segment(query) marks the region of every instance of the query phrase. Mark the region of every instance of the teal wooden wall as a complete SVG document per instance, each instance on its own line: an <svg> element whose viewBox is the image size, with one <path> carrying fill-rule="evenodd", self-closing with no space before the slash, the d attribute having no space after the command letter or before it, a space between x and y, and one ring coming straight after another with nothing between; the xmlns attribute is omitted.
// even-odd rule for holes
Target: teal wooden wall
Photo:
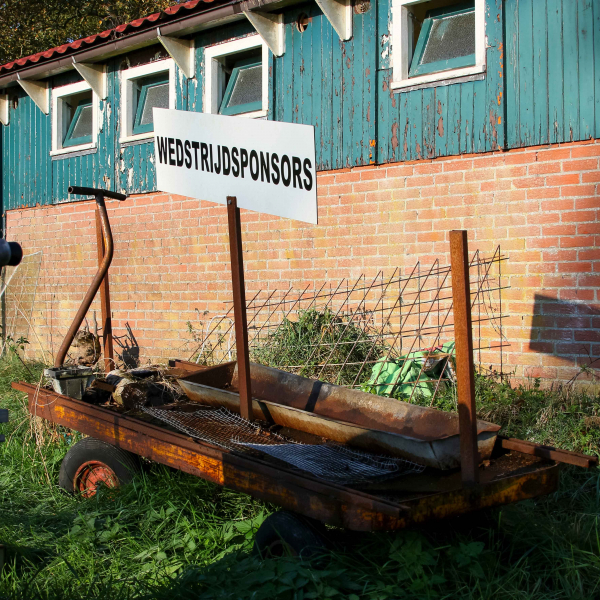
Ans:
<svg viewBox="0 0 600 600"><path fill-rule="evenodd" d="M505 18L507 61L506 76L507 92L507 141L509 147L519 147L549 143L582 140L600 136L600 0L505 0Z"/></svg>
<svg viewBox="0 0 600 600"><path fill-rule="evenodd" d="M600 0L486 0L487 70L485 79L399 93L390 90L391 0L373 1L370 11L353 17L354 34L352 40L342 43L314 1L285 10L286 53L269 59L270 85L270 119L315 125L318 169L324 170L361 165L482 152L499 149L600 137ZM102 186L133 194L156 190L153 142L119 145L121 56L108 62L108 99L102 103L97 153L52 160L50 156L50 121L20 89L12 88L10 94L18 101L10 116L10 125L2 128L2 193L4 209L66 201L68 184ZM242 22L196 35L196 78L188 81L176 67L177 109L202 111L204 46L254 32L249 23ZM51 79L51 86L59 86L80 79L74 71ZM303 34L294 25L301 11L312 19Z"/></svg>

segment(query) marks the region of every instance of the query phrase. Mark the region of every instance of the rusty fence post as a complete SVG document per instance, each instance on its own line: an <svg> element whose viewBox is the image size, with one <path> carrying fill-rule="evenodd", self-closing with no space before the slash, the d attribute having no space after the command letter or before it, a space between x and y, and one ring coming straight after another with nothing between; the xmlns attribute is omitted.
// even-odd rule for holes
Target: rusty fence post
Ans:
<svg viewBox="0 0 600 600"><path fill-rule="evenodd" d="M477 484L479 480L479 456L477 442L477 419L476 412L471 308L467 232L466 230L455 230L450 232L451 267L456 359L456 369L459 419L461 467L462 480L464 484L471 485Z"/></svg>
<svg viewBox="0 0 600 600"><path fill-rule="evenodd" d="M107 271L100 286L101 313L102 333L102 349L104 360L104 370L106 374L114 368L114 357L112 327L112 320L110 303L109 280L109 275ZM101 265L105 255L105 243L98 205L97 204L95 212L98 255L98 264Z"/></svg>
<svg viewBox="0 0 600 600"><path fill-rule="evenodd" d="M232 282L234 309L234 315L238 376L238 384L240 400L240 412L242 417L249 420L253 420L250 371L248 348L248 337L244 277L242 247L240 215L236 197L227 197L227 203Z"/></svg>

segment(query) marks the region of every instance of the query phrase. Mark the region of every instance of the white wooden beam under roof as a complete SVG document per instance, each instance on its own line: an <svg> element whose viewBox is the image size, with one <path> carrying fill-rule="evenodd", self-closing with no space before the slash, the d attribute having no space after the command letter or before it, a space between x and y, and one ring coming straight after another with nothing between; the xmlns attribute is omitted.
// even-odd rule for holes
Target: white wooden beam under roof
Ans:
<svg viewBox="0 0 600 600"><path fill-rule="evenodd" d="M351 0L316 0L316 2L342 41L349 40L352 36L352 25L353 9Z"/></svg>
<svg viewBox="0 0 600 600"><path fill-rule="evenodd" d="M73 58L73 64L75 68L92 89L99 98L103 100L107 98L106 69L105 65L99 64L89 64L76 62L75 58Z"/></svg>
<svg viewBox="0 0 600 600"><path fill-rule="evenodd" d="M44 114L49 114L49 109L50 105L49 98L49 90L46 82L43 82L31 80L24 80L18 77L18 82L25 92Z"/></svg>
<svg viewBox="0 0 600 600"><path fill-rule="evenodd" d="M184 39L162 35L160 29L161 28L157 28L157 38L174 61L188 79L195 78L195 56L193 40Z"/></svg>
<svg viewBox="0 0 600 600"><path fill-rule="evenodd" d="M9 106L10 108L9 102L9 98L8 94L0 94L0 122L5 125L9 125L9 117L10 113Z"/></svg>
<svg viewBox="0 0 600 600"><path fill-rule="evenodd" d="M244 14L275 56L282 56L285 52L285 29L283 19L283 14L277 14L267 13L260 11L243 11Z"/></svg>

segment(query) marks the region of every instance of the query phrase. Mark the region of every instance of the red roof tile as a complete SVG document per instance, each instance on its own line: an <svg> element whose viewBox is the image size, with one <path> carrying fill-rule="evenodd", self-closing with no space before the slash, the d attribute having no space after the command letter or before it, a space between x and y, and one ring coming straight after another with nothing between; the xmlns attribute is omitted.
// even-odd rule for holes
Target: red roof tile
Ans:
<svg viewBox="0 0 600 600"><path fill-rule="evenodd" d="M217 5L230 3L232 0L190 0L190 1L169 7L163 12L155 13L94 35L41 52L15 60L0 66L0 76L4 74L47 61L59 58L82 49L87 48L134 33L155 27L161 24L193 14L202 12L206 9L205 4L212 4Z"/></svg>

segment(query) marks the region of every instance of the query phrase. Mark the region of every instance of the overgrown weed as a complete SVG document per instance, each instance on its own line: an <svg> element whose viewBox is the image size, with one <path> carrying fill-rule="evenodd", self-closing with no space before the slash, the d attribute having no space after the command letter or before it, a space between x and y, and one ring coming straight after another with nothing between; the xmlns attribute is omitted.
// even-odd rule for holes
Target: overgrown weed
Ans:
<svg viewBox="0 0 600 600"><path fill-rule="evenodd" d="M249 554L255 530L274 507L191 476L152 463L133 482L119 490L102 490L95 498L83 499L66 496L56 487L60 462L76 434L45 424L38 435L32 431L23 395L9 388L13 380L39 381L42 365L28 363L28 370L15 357L0 360L0 387L2 406L10 409L10 423L2 427L8 441L0 446L0 538L7 548L7 562L0 575L0 597L18 600L45 600L99 598L119 600L226 599L367 599L371 600L457 598L557 600L600 596L600 474L573 468L564 469L559 491L551 496L396 534L344 534L340 545L315 564L290 558L260 561ZM598 415L599 397L582 392L546 391L536 384L511 388L505 381L477 377L479 416L501 423L506 434L578 450L598 453L598 430L583 425L586 417ZM451 391L435 400L438 408L454 408Z"/></svg>

